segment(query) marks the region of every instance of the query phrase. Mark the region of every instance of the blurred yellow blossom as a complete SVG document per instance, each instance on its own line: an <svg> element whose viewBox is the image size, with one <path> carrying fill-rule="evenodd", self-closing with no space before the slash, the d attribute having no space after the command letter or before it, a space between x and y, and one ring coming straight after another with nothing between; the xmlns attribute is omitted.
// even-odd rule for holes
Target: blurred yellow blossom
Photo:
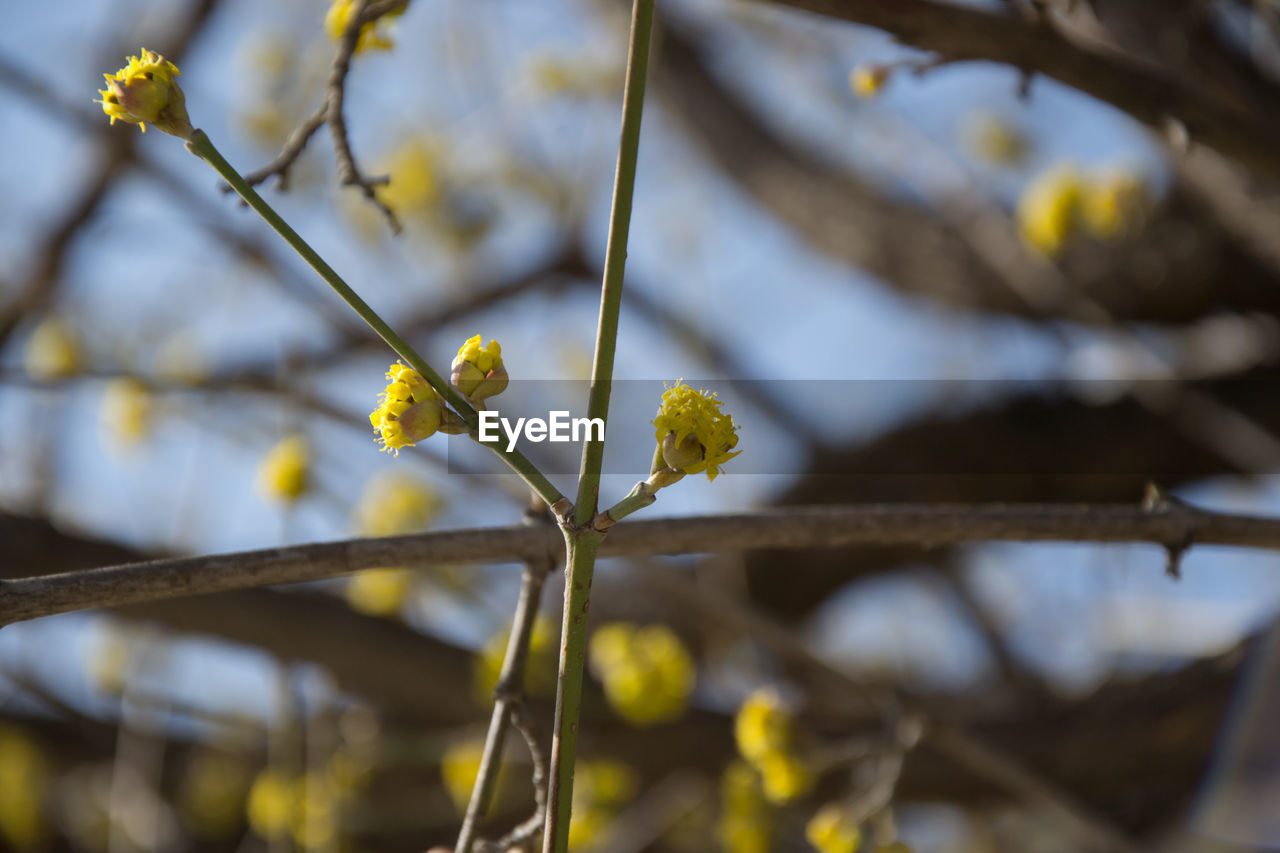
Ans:
<svg viewBox="0 0 1280 853"><path fill-rule="evenodd" d="M223 839L240 832L253 775L243 759L229 752L209 749L195 753L185 771L176 796L177 811L185 827L197 837L209 840Z"/></svg>
<svg viewBox="0 0 1280 853"><path fill-rule="evenodd" d="M367 536L389 536L419 532L429 527L444 506L444 501L436 490L420 479L395 470L380 472L371 477L366 486L356 510L357 523L360 533Z"/></svg>
<svg viewBox="0 0 1280 853"><path fill-rule="evenodd" d="M671 629L661 624L642 626L622 622L603 625L594 632L589 643L590 666L602 683L610 706L625 719L637 726L647 726L676 719L684 713L696 680L696 669L691 656Z"/></svg>
<svg viewBox="0 0 1280 853"><path fill-rule="evenodd" d="M741 706L735 718L735 737L739 753L749 761L756 761L769 753L787 749L790 745L792 718L777 691L770 688L762 688L753 692Z"/></svg>
<svg viewBox="0 0 1280 853"><path fill-rule="evenodd" d="M400 613L412 590L414 582L413 571L402 568L376 568L362 571L349 578L345 587L345 598L353 609L370 616L393 617Z"/></svg>
<svg viewBox="0 0 1280 853"><path fill-rule="evenodd" d="M406 7L401 6L378 19L367 23L362 26L356 43L355 52L359 53L367 50L386 50L394 47L394 43L380 29L381 21L402 15ZM336 41L343 36L356 10L356 0L333 0L326 14L324 25L325 31L329 38Z"/></svg>
<svg viewBox="0 0 1280 853"><path fill-rule="evenodd" d="M1020 164L1026 157L1030 147L1026 138L1021 132L1004 118L988 112L981 112L969 118L964 127L964 138L968 148L974 156L991 164L1010 166Z"/></svg>
<svg viewBox="0 0 1280 853"><path fill-rule="evenodd" d="M254 780L249 790L246 805L246 813L250 827L260 836L270 841L282 840L288 836L292 828L295 810L296 787L293 779L281 772L267 767Z"/></svg>
<svg viewBox="0 0 1280 853"><path fill-rule="evenodd" d="M310 462L310 452L306 437L299 435L292 435L282 440L266 455L259 468L258 480L260 491L268 497L290 504L301 496L308 486Z"/></svg>
<svg viewBox="0 0 1280 853"><path fill-rule="evenodd" d="M122 377L110 381L103 390L102 417L104 427L115 442L121 446L135 445L149 435L153 413L151 393L141 381L132 377Z"/></svg>
<svg viewBox="0 0 1280 853"><path fill-rule="evenodd" d="M71 327L59 318L47 317L32 330L24 349L24 365L28 375L40 380L49 380L67 377L77 372L81 365L81 353L78 340Z"/></svg>
<svg viewBox="0 0 1280 853"><path fill-rule="evenodd" d="M105 74L107 89L99 91L102 96L101 104L112 125L117 120L138 124L144 133L149 123L166 133L190 140L193 131L185 107L185 97L175 78L181 74L177 66L157 53L143 48L138 56L128 56L126 66L113 74Z"/></svg>
<svg viewBox="0 0 1280 853"><path fill-rule="evenodd" d="M672 470L686 474L695 474L705 471L709 480L714 480L719 473L719 467L742 451L731 452L738 442L735 425L731 416L721 411L721 403L714 393L694 389L680 382L664 391L659 410L653 422L657 442L666 465Z"/></svg>
<svg viewBox="0 0 1280 853"><path fill-rule="evenodd" d="M420 137L412 137L399 145L381 169L390 177L388 183L377 190L378 198L400 215L419 215L433 211L440 201L443 191L441 177L441 152L438 145Z"/></svg>
<svg viewBox="0 0 1280 853"><path fill-rule="evenodd" d="M1030 182L1024 190L1017 207L1016 216L1020 234L1025 244L1033 250L1048 257L1056 257L1076 231L1084 192L1084 179L1080 172L1072 166L1060 165L1044 171Z"/></svg>
<svg viewBox="0 0 1280 853"><path fill-rule="evenodd" d="M23 850L34 849L41 845L48 834L48 827L45 820L44 795L51 778L48 761L37 747L20 728L6 724L0 724L0 838L9 849Z"/></svg>
<svg viewBox="0 0 1280 853"><path fill-rule="evenodd" d="M1113 240L1132 236L1141 230L1149 214L1151 203L1150 195L1142 176L1132 171L1120 170L1109 170L1087 181L1081 207L1083 221L1092 235L1101 240Z"/></svg>
<svg viewBox="0 0 1280 853"><path fill-rule="evenodd" d="M757 771L745 762L736 759L726 767L722 775L720 788L721 798L720 817L717 826L717 836L725 853L766 853L770 850L773 821L773 809L765 798Z"/></svg>
<svg viewBox="0 0 1280 853"><path fill-rule="evenodd" d="M815 780L812 770L804 760L787 751L780 751L767 752L754 762L761 775L762 788L767 799L775 803L786 803L806 793L812 786Z"/></svg>
<svg viewBox="0 0 1280 853"><path fill-rule="evenodd" d="M890 68L883 65L859 65L852 70L849 77L850 88L859 98L871 98L879 94L890 74Z"/></svg>
<svg viewBox="0 0 1280 853"><path fill-rule="evenodd" d="M570 849L586 848L600 840L604 831L624 805L635 796L639 782L636 772L628 764L610 759L580 761L575 769L572 811L568 841Z"/></svg>
<svg viewBox="0 0 1280 853"><path fill-rule="evenodd" d="M524 686L526 691L533 696L547 696L553 694L558 670L558 657L557 642L559 638L558 626L544 615L539 614L535 619L531 634L525 671ZM509 629L495 634L485 645L477 657L474 679L476 699L483 705L488 706L493 700L493 693L500 675L510 635Z"/></svg>
<svg viewBox="0 0 1280 853"><path fill-rule="evenodd" d="M469 738L450 745L443 754L441 760L441 773L444 786L460 815L465 814L478 773L483 753L484 743L483 738ZM491 812L499 800L508 783L508 765L504 762L499 768L495 788L495 792L490 804Z"/></svg>
<svg viewBox="0 0 1280 853"><path fill-rule="evenodd" d="M862 837L859 825L850 818L844 808L838 803L831 803L822 807L809 821L806 826L806 838L812 846L822 853L855 853L861 845Z"/></svg>
<svg viewBox="0 0 1280 853"><path fill-rule="evenodd" d="M291 831L296 845L303 849L312 850L327 847L333 842L337 834L338 805L336 796L326 775L321 772L310 772L294 781L294 812L292 816Z"/></svg>
<svg viewBox="0 0 1280 853"><path fill-rule="evenodd" d="M813 773L807 763L793 753L793 723L791 714L776 691L770 688L762 688L751 694L738 711L735 720L735 737L739 752L759 772L765 796L772 802L785 803L806 792L814 782Z"/></svg>

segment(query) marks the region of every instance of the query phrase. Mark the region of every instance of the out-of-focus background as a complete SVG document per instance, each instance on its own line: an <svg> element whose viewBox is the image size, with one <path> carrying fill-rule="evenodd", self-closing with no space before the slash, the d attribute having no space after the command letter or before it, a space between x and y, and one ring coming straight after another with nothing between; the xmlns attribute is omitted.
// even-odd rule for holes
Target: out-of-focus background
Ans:
<svg viewBox="0 0 1280 853"><path fill-rule="evenodd" d="M844 12L903 36L772 3L662 0L646 109L616 374L620 382L604 502L645 474L661 382L682 379L717 390L740 424L741 454L713 484L694 476L665 491L644 517L859 501L1134 503L1150 482L1201 507L1264 513L1278 511L1280 290L1280 7L1268 0L848 4ZM1078 823L1130 837L1138 849L1220 850L1280 845L1280 652L1268 634L1280 597L1275 554L1193 546L1174 581L1153 546L1004 546L876 548L604 563L590 613L607 631L592 650L575 850L803 850L809 819L829 802L860 818L867 850L899 838L919 852L1083 850ZM392 354L176 139L108 122L93 100L102 76L144 45L178 61L191 117L243 172L264 166L321 101L334 53L323 0L64 0L6 4L0 59L0 577L24 577L144 558L519 521L527 499L509 477L439 436L394 458L378 451L367 424ZM0 849L94 851L418 850L454 839L469 788L519 580L519 566L389 568L342 580L52 617L0 629ZM329 131L317 133L272 204L437 366L474 333L501 340L516 414L582 406L578 383L589 371L619 120L627 9L607 0L514 3L415 0L377 29L392 47L358 52L345 91L354 156L405 224L398 238L358 191L338 186ZM1031 774L1024 791L895 736L878 698L901 689ZM535 639L528 707L545 734L561 588L553 573ZM485 832L495 837L531 813L529 755L513 736L509 766ZM735 742L734 716L775 714L792 736L784 757ZM547 460L566 491L576 452Z"/></svg>

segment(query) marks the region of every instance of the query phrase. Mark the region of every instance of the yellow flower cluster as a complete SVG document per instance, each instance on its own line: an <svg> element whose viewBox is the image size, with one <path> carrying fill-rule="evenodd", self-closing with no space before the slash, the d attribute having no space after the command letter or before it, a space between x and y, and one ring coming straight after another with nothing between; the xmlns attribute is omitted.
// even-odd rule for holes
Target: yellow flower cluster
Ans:
<svg viewBox="0 0 1280 853"><path fill-rule="evenodd" d="M634 770L623 762L607 759L599 759L579 763L575 770L568 844L570 849L580 849L591 846L602 837L604 831L623 806L634 797L638 788L638 779Z"/></svg>
<svg viewBox="0 0 1280 853"><path fill-rule="evenodd" d="M181 74L176 65L157 53L143 48L139 56L129 56L125 67L112 74L105 74L107 89L99 91L103 109L113 125L117 119L139 125L144 133L147 124L151 124L163 132L189 140L193 132L185 107L185 97L175 78Z"/></svg>
<svg viewBox="0 0 1280 853"><path fill-rule="evenodd" d="M726 767L721 779L721 808L717 828L717 836L725 853L766 853L770 850L773 824L773 811L769 802L765 799L759 774L747 763L735 760Z"/></svg>
<svg viewBox="0 0 1280 853"><path fill-rule="evenodd" d="M559 638L558 626L546 616L540 615L535 618L530 638L524 676L524 689L530 694L536 696L549 696L554 692L558 669L557 642ZM475 699L483 706L489 706L493 700L493 692L499 679L510 635L509 630L496 633L485 645L476 659L474 674Z"/></svg>
<svg viewBox="0 0 1280 853"><path fill-rule="evenodd" d="M859 825L851 819L846 810L838 803L829 803L820 809L806 824L806 838L812 846L822 853L856 853L862 842L862 834Z"/></svg>
<svg viewBox="0 0 1280 853"><path fill-rule="evenodd" d="M362 26L356 43L355 52L359 53L368 50L387 50L394 47L394 43L378 28L381 20L401 16L405 10L403 6L388 13L378 20L369 22ZM324 23L324 29L329 38L336 41L342 38L356 10L355 0L334 0L327 11Z"/></svg>
<svg viewBox="0 0 1280 853"><path fill-rule="evenodd" d="M281 440L267 455L260 466L258 483L261 492L267 496L285 503L291 503L299 498L307 488L309 482L310 454L308 443L304 436L294 435Z"/></svg>
<svg viewBox="0 0 1280 853"><path fill-rule="evenodd" d="M378 435L383 450L396 453L403 447L409 447L435 433L440 427L444 414L443 401L418 371L397 362L390 367L386 374L389 383L380 398L378 407L370 414L370 423Z"/></svg>
<svg viewBox="0 0 1280 853"><path fill-rule="evenodd" d="M509 385L509 378L501 357L501 348L497 340L492 340L486 345L482 345L482 336L476 335L466 341L459 350L452 363L451 384L478 407L482 405L484 399L501 393Z"/></svg>
<svg viewBox="0 0 1280 853"><path fill-rule="evenodd" d="M849 77L850 88L859 98L872 98L879 94L889 77L890 68L882 65L859 65L852 70Z"/></svg>
<svg viewBox="0 0 1280 853"><path fill-rule="evenodd" d="M591 671L602 681L608 703L620 716L636 726L648 726L677 719L684 713L696 680L696 669L691 656L671 629L661 624L642 626L620 622L600 626L592 636L589 645Z"/></svg>
<svg viewBox="0 0 1280 853"><path fill-rule="evenodd" d="M1099 240L1112 240L1131 236L1141 229L1148 217L1151 202L1143 179L1135 173L1119 170L1088 176L1068 164L1048 169L1028 184L1019 201L1016 214L1020 235L1028 247L1047 257L1055 257L1083 229Z"/></svg>
<svg viewBox="0 0 1280 853"><path fill-rule="evenodd" d="M662 457L667 467L683 474L694 474L705 471L709 480L715 480L721 466L742 451L731 452L738 442L735 425L731 416L721 411L721 403L714 394L678 383L664 392L659 410L654 420L655 434Z"/></svg>
<svg viewBox="0 0 1280 853"><path fill-rule="evenodd" d="M739 752L760 774L765 795L771 802L786 803L808 791L814 782L812 770L793 750L793 719L776 690L765 688L753 692L740 708L735 720L735 737Z"/></svg>

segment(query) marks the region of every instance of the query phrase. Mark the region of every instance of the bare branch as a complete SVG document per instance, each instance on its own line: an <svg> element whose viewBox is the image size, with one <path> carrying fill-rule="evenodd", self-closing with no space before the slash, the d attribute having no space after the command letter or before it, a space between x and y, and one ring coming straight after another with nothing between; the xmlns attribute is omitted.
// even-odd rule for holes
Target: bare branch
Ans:
<svg viewBox="0 0 1280 853"><path fill-rule="evenodd" d="M1187 543L1280 549L1280 519L1215 513L1172 502L1152 510L1126 505L1061 506L1042 504L966 506L962 505L880 505L783 508L744 514L626 522L611 529L601 555L667 555L776 548L826 548L857 544L911 544L927 547L981 541L1151 543L1167 548ZM78 609L113 606L268 585L309 581L387 565L510 562L559 556L563 544L557 530L517 526L469 529L404 536L353 540L146 562L0 582L0 625Z"/></svg>

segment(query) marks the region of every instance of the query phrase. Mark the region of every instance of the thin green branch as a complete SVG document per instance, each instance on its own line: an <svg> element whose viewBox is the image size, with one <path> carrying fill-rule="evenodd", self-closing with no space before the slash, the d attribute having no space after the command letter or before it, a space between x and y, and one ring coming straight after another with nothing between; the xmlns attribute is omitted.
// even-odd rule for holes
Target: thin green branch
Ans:
<svg viewBox="0 0 1280 853"><path fill-rule="evenodd" d="M562 521L568 558L560 662L543 847L544 853L567 853L587 632L587 612L596 556L605 534L591 526L598 507L598 494L604 450L604 436L585 442L572 521ZM607 425L635 179L655 0L635 0L631 25L621 131L587 417L601 419Z"/></svg>
<svg viewBox="0 0 1280 853"><path fill-rule="evenodd" d="M607 424L630 223L655 0L636 0L633 10L618 159L602 287L602 292L587 417L602 419ZM588 440L584 447L574 521L580 527L588 525L597 511L598 490L604 450L604 439L602 435L598 440Z"/></svg>
<svg viewBox="0 0 1280 853"><path fill-rule="evenodd" d="M237 193L256 212L279 234L388 345L429 383L465 421L474 438L478 430L478 415L470 403L439 374L357 294L281 216L269 205L221 154L202 130L196 130L187 144L188 150L209 164ZM551 507L566 500L556 487L519 451L508 451L498 443L483 443L497 454Z"/></svg>
<svg viewBox="0 0 1280 853"><path fill-rule="evenodd" d="M568 553L568 578L566 583L563 630L547 802L546 826L544 832L544 853L567 853L579 721L581 709L583 676L586 652L587 618L591 580L597 554L604 535L592 532L575 533L566 528L565 537Z"/></svg>

